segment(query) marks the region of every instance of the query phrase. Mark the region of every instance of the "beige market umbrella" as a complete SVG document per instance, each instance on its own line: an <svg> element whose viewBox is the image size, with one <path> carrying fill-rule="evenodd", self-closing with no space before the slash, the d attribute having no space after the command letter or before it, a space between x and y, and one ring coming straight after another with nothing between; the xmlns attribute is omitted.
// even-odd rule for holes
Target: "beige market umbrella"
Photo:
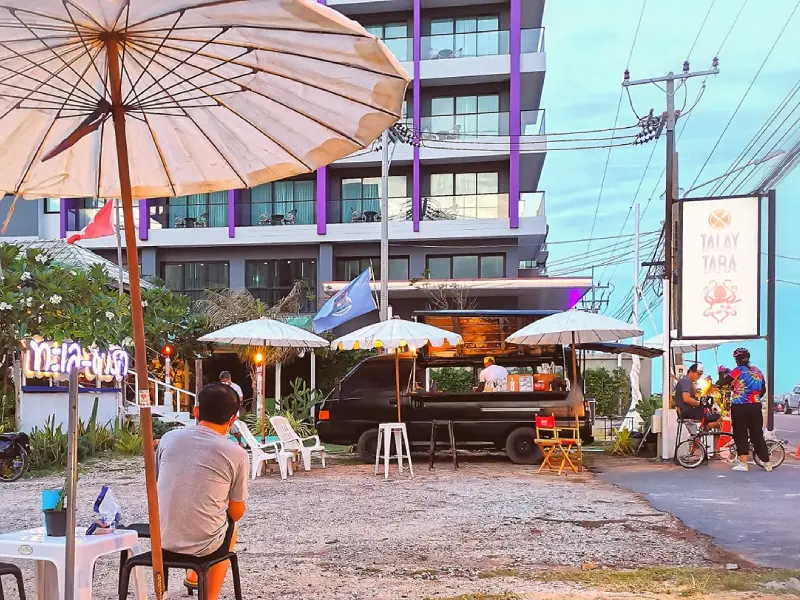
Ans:
<svg viewBox="0 0 800 600"><path fill-rule="evenodd" d="M312 0L2 0L0 12L0 191L18 198L63 197L122 198L129 271L136 364L142 389L138 391L145 444L145 464L157 599L164 593L145 346L132 201L137 198L170 197L248 187L311 171L367 146L399 118L408 77L386 46L356 23Z"/></svg>
<svg viewBox="0 0 800 600"><path fill-rule="evenodd" d="M399 354L401 350L408 349L414 352L418 349L428 345L435 348L463 344L463 338L458 334L426 324L398 319L390 319L366 326L332 341L330 345L332 349L343 350L356 350L381 349L395 352L395 369L398 422L401 422L401 410L399 364Z"/></svg>

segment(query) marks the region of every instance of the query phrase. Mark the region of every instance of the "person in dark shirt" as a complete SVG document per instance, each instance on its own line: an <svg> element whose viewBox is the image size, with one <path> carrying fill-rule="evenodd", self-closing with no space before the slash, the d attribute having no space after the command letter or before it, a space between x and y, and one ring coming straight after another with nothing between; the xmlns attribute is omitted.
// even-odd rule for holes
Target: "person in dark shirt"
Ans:
<svg viewBox="0 0 800 600"><path fill-rule="evenodd" d="M706 424L716 423L720 418L720 414L704 408L697 396L697 383L703 375L703 366L698 364L694 364L689 367L686 375L680 379L675 389L674 403L680 417L685 420L700 421L705 419Z"/></svg>

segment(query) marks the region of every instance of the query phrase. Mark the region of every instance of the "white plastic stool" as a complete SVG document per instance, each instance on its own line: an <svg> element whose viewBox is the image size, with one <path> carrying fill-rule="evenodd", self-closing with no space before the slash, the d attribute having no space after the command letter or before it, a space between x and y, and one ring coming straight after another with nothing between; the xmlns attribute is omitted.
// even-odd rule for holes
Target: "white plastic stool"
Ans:
<svg viewBox="0 0 800 600"><path fill-rule="evenodd" d="M389 474L389 463L392 458L397 458L399 472L403 473L403 459L406 458L411 476L413 478L413 467L410 452L410 446L405 423L385 423L379 424L379 428L376 449L376 456L374 472L377 476L379 467L381 443L383 442L384 477L388 480ZM397 454L393 456L390 452L392 434L394 434L395 446Z"/></svg>

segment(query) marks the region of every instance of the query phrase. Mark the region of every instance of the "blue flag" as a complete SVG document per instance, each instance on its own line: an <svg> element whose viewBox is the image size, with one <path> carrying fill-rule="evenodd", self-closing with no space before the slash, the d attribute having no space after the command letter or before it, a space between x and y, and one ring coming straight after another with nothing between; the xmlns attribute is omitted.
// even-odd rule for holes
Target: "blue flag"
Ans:
<svg viewBox="0 0 800 600"><path fill-rule="evenodd" d="M313 319L314 332L319 333L332 329L352 319L377 309L377 306L370 290L370 273L368 269L328 300Z"/></svg>

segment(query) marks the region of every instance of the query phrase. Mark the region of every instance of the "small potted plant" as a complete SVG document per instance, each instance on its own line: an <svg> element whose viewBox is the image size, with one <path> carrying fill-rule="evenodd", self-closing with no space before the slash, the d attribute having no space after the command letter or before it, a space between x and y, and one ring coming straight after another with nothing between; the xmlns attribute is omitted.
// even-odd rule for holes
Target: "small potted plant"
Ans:
<svg viewBox="0 0 800 600"><path fill-rule="evenodd" d="M67 489L66 484L58 491L58 499L54 507L49 509L44 509L46 535L52 537L65 537L67 525L67 512L65 509L66 491Z"/></svg>

